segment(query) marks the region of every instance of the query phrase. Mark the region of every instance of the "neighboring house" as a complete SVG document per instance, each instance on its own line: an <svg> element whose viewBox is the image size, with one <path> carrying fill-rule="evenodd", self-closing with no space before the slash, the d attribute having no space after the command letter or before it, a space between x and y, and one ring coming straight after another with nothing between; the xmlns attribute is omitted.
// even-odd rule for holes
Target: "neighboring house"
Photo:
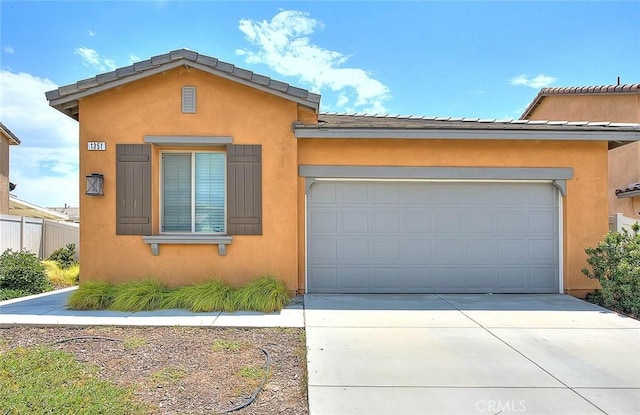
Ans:
<svg viewBox="0 0 640 415"><path fill-rule="evenodd" d="M0 214L8 214L9 210L9 194L14 185L9 180L10 154L10 145L19 145L20 141L5 125L0 122Z"/></svg>
<svg viewBox="0 0 640 415"><path fill-rule="evenodd" d="M69 217L64 213L30 203L13 196L9 196L9 215L21 216L59 221L69 221Z"/></svg>
<svg viewBox="0 0 640 415"><path fill-rule="evenodd" d="M84 256L82 280L122 281L153 276L174 287L218 276L231 284L242 284L260 275L273 274L283 279L292 291L320 293L371 292L392 293L405 292L568 293L580 296L598 285L581 274L585 261L584 248L595 245L607 231L607 151L609 143L640 141L640 125L614 125L441 118L390 117L319 114L320 96L184 48L47 92L50 105L80 122L81 227L80 246Z"/></svg>
<svg viewBox="0 0 640 415"><path fill-rule="evenodd" d="M521 119L538 120L557 120L580 121L585 120L624 123L640 123L640 84L546 88L542 89L523 114ZM640 142L624 143L611 142L610 147L608 165L608 198L610 214L621 213L627 216L640 219Z"/></svg>
<svg viewBox="0 0 640 415"><path fill-rule="evenodd" d="M46 209L65 214L68 218L67 220L70 222L79 223L80 218L79 217L79 208L77 207L70 207L66 203L64 207L49 207Z"/></svg>

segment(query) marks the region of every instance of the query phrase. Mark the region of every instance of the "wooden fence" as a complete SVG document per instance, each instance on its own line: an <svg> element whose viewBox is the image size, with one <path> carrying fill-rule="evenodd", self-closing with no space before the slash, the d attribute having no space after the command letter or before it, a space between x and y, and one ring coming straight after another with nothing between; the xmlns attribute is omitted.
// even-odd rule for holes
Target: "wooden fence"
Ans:
<svg viewBox="0 0 640 415"><path fill-rule="evenodd" d="M0 253L4 252L7 248L16 251L24 249L35 253L41 259L47 258L53 251L64 246L69 243L74 243L76 247L78 259L79 259L79 225L75 223L59 222L22 216L4 215L0 214Z"/></svg>

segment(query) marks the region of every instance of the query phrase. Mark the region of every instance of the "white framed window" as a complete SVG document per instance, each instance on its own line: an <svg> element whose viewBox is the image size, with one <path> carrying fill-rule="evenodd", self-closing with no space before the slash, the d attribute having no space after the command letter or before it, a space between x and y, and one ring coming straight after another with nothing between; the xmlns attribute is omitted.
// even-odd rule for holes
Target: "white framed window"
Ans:
<svg viewBox="0 0 640 415"><path fill-rule="evenodd" d="M226 152L217 151L169 152L161 152L161 176L160 180L161 190L161 228L163 233L181 233L226 234Z"/></svg>

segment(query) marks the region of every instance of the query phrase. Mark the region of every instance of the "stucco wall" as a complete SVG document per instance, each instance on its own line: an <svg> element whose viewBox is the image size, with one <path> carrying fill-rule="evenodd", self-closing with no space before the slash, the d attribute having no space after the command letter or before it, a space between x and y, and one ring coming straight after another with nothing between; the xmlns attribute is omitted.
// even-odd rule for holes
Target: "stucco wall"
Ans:
<svg viewBox="0 0 640 415"><path fill-rule="evenodd" d="M607 209L607 145L605 141L597 142L536 141L448 140L319 139L300 139L298 146L298 163L306 165L377 165L400 166L444 166L505 167L573 167L575 177L567 182L567 196L563 198L564 284L565 291L581 297L587 291L596 288L596 283L582 275L581 270L586 264L585 248L596 245L608 230ZM299 285L304 286L305 253L304 234L304 179L298 178L299 253Z"/></svg>
<svg viewBox="0 0 640 415"><path fill-rule="evenodd" d="M82 212L80 249L83 253L82 280L102 279L114 282L154 275L169 285L183 285L218 276L233 284L241 284L259 275L272 274L284 279L291 290L297 289L297 263L296 194L297 188L296 141L291 130L291 123L297 119L299 110L296 103L193 69L179 68L82 99L80 103L80 167L81 187L80 208ZM115 235L115 143L143 143L144 135L232 136L234 144L262 144L263 196L263 236L234 236L232 244L227 246L227 256L219 256L216 245L160 245L160 256L152 256L150 246L144 243L141 236ZM170 148L153 146L152 162L153 234L159 231L159 152ZM105 195L101 197L85 196L84 176L93 172L105 174ZM197 114L181 113L181 87L185 85L197 85ZM87 151L87 141L103 141L107 143L107 151Z"/></svg>
<svg viewBox="0 0 640 415"><path fill-rule="evenodd" d="M4 135L0 135L0 214L8 214L9 208L9 191L8 187L9 183L9 140Z"/></svg>
<svg viewBox="0 0 640 415"><path fill-rule="evenodd" d="M640 94L595 94L591 95L585 94L555 94L544 97L541 102L534 110L529 119L536 120L600 121L623 122L640 122Z"/></svg>
<svg viewBox="0 0 640 415"><path fill-rule="evenodd" d="M536 120L600 121L640 123L640 94L616 94L579 94L551 95L544 97L540 105L535 108L529 119ZM615 190L636 182L640 181L640 146L638 142L627 144L609 151L608 170L608 214L622 213L626 216L640 218L640 197L620 199L615 195Z"/></svg>

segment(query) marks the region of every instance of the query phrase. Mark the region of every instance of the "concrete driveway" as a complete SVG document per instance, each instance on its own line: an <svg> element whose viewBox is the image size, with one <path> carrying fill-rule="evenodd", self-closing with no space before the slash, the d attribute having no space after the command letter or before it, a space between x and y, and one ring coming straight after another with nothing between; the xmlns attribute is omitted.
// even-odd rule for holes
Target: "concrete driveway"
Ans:
<svg viewBox="0 0 640 415"><path fill-rule="evenodd" d="M383 414L584 414L640 414L640 322L565 295L308 295L304 300L308 354L310 415Z"/></svg>

